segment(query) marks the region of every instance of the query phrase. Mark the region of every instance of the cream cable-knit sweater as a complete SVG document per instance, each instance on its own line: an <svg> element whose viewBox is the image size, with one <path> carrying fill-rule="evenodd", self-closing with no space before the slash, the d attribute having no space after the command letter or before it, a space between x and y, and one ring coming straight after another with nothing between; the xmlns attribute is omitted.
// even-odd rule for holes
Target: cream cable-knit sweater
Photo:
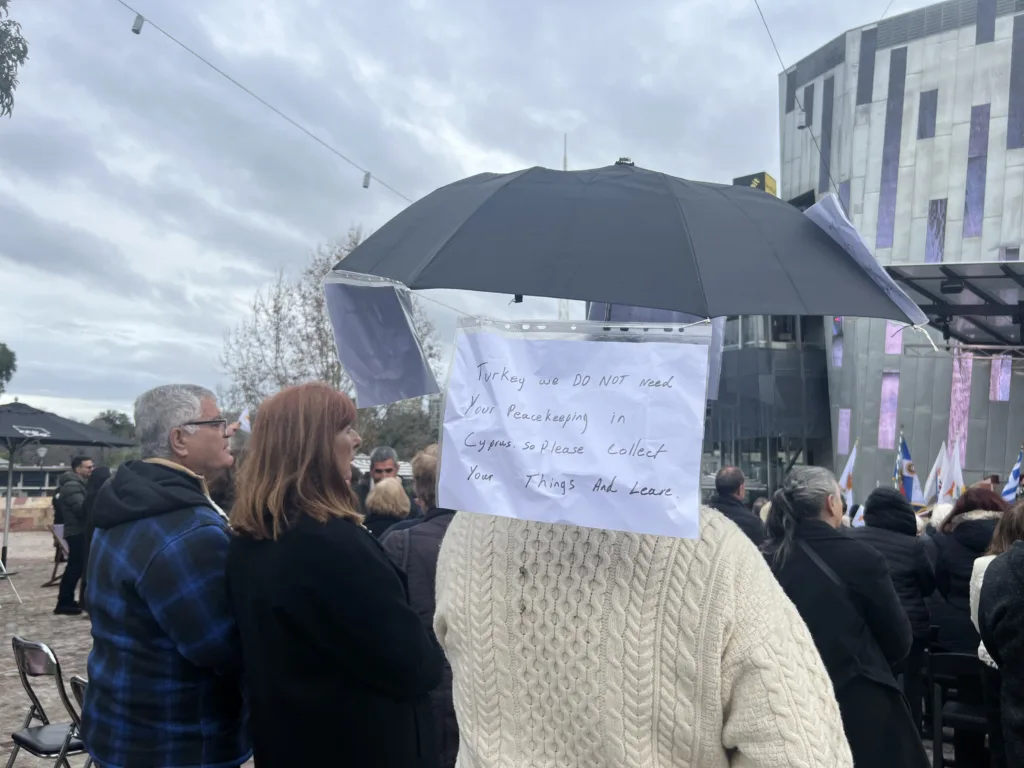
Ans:
<svg viewBox="0 0 1024 768"><path fill-rule="evenodd" d="M719 512L704 507L699 540L670 539L459 513L448 528L438 562L435 630L453 668L453 693L460 731L459 768L719 768L850 768L852 763L833 689L807 628L749 539Z"/></svg>

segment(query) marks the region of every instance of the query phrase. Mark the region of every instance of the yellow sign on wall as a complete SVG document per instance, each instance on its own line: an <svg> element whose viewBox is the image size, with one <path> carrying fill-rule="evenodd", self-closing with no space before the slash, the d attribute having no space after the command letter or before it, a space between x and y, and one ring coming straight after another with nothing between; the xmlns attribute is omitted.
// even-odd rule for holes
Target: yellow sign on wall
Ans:
<svg viewBox="0 0 1024 768"><path fill-rule="evenodd" d="M777 196L777 187L776 180L771 176L765 172L761 172L752 175L735 178L733 181L733 186L747 186L764 190L773 196Z"/></svg>

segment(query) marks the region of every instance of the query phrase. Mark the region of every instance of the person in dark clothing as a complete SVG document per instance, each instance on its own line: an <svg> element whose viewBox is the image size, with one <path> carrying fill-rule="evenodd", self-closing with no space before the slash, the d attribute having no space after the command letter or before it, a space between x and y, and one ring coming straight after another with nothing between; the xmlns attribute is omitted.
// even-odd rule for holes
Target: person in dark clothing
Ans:
<svg viewBox="0 0 1024 768"><path fill-rule="evenodd" d="M941 522L931 540L934 549L936 588L946 602L944 609L932 616L932 621L939 626L938 645L950 652L976 654L980 638L971 621L970 610L970 584L974 563L990 546L998 519L1006 509L1006 504L998 493L982 488L971 488L959 497L949 515Z"/></svg>
<svg viewBox="0 0 1024 768"><path fill-rule="evenodd" d="M143 460L126 462L99 492L94 511L95 525L86 592L92 626L93 646L88 662L88 685L82 715L81 735L89 753L100 766L164 768L202 767L234 768L246 762L251 754L241 682L241 654L236 623L228 605L225 571L230 537L228 522L213 506L204 477L216 475L233 462L228 443L233 428L221 414L214 393L196 385L167 385L145 392L135 403L135 420Z"/></svg>
<svg viewBox="0 0 1024 768"><path fill-rule="evenodd" d="M864 505L863 526L851 530L850 535L875 549L884 557L897 594L911 624L913 639L911 650L902 666L903 684L915 723L921 725L924 693L923 670L929 635L930 617L925 600L935 590L935 577L922 540L918 536L916 515L910 502L897 490L883 487L873 490Z"/></svg>
<svg viewBox="0 0 1024 768"><path fill-rule="evenodd" d="M384 549L392 559L407 575L411 603L426 631L432 633L435 608L435 578L438 558L443 537L456 512L452 510L437 508L436 493L438 470L438 457L428 449L415 457L412 462L415 494L429 508L424 518L397 524L386 533L381 542ZM454 768L458 752L459 734L452 696L452 675L450 666L445 659L442 681L430 694L440 753L440 768Z"/></svg>
<svg viewBox="0 0 1024 768"><path fill-rule="evenodd" d="M893 585L884 556L842 529L842 502L839 486L830 471L817 467L794 468L772 499L764 551L768 564L807 625L832 681L855 765L876 768L925 768L930 764L906 701L891 668L906 657L912 645L912 628Z"/></svg>
<svg viewBox="0 0 1024 768"><path fill-rule="evenodd" d="M399 473L399 462L397 452L389 446L382 446L374 449L370 457L370 471L352 485L358 499L360 511L365 515L369 514L366 504L369 495L375 484L385 479L394 478L402 482ZM423 511L416 501L413 490L405 488L411 504L408 519L414 519L422 517Z"/></svg>
<svg viewBox="0 0 1024 768"><path fill-rule="evenodd" d="M760 518L745 506L744 501L746 496L745 477L738 467L725 467L716 474L715 481L716 492L708 502L709 506L719 511L738 526L757 547L764 542L764 528Z"/></svg>
<svg viewBox="0 0 1024 768"><path fill-rule="evenodd" d="M1017 541L1003 554L995 558L986 570L981 590L978 614L981 638L986 649L998 667L1001 678L999 692L1001 729L1005 762L995 763L1013 767L1024 766L1024 542Z"/></svg>
<svg viewBox="0 0 1024 768"><path fill-rule="evenodd" d="M232 523L236 534L231 543L227 567L228 593L240 630L256 763L259 768L292 768L298 766L372 766L376 768L434 768L440 760L428 694L442 681L443 654L433 632L425 627L410 603L407 578L363 526L349 482L352 457L361 440L353 427L357 415L352 400L325 384L313 383L285 389L262 404L239 476Z"/></svg>
<svg viewBox="0 0 1024 768"><path fill-rule="evenodd" d="M85 549L83 559L83 571L79 591L80 598L79 602L85 608L85 598L89 555L91 550L91 543L95 527L94 514L96 500L100 489L112 476L111 470L107 467L97 467L92 472L86 485L86 495L83 510L86 525L85 538Z"/></svg>
<svg viewBox="0 0 1024 768"><path fill-rule="evenodd" d="M86 559L86 522L84 508L87 491L86 484L94 468L94 463L89 457L77 456L72 459L70 472L66 472L59 478L56 504L60 505L64 522L64 538L68 545L68 559L59 587L57 603L54 613L60 615L78 615L82 613L82 607L75 600L75 592L85 567Z"/></svg>

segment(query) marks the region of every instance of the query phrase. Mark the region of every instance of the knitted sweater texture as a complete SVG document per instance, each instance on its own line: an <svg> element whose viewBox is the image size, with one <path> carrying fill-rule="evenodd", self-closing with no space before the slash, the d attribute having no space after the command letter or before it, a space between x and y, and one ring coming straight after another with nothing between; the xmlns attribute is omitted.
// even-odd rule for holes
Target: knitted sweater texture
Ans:
<svg viewBox="0 0 1024 768"><path fill-rule="evenodd" d="M703 507L700 539L684 540L540 523L459 512L447 530L438 565L435 629L453 669L455 706L460 729L459 768L720 768L853 768L831 683L803 621L746 535L717 511Z"/></svg>

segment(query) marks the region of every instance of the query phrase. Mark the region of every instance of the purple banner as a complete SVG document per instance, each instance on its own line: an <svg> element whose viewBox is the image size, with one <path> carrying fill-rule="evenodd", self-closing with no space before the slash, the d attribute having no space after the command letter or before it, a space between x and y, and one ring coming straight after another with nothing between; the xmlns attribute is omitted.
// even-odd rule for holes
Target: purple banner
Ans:
<svg viewBox="0 0 1024 768"><path fill-rule="evenodd" d="M890 320L886 322L884 349L885 354L892 354L897 355L902 354L903 348L903 343L902 333L905 326Z"/></svg>
<svg viewBox="0 0 1024 768"><path fill-rule="evenodd" d="M1006 355L1001 355L991 358L991 366L989 396L990 401L999 402L1009 402L1010 388L1012 372L1012 362L1010 357Z"/></svg>
<svg viewBox="0 0 1024 768"><path fill-rule="evenodd" d="M947 444L951 451L959 436L961 443L961 467L965 461L968 432L972 374L973 370L973 358L971 354L957 351L954 356L953 365L949 425L947 439Z"/></svg>
<svg viewBox="0 0 1024 768"><path fill-rule="evenodd" d="M878 434L878 448L890 450L895 448L900 378L899 372L884 372L882 376Z"/></svg>

